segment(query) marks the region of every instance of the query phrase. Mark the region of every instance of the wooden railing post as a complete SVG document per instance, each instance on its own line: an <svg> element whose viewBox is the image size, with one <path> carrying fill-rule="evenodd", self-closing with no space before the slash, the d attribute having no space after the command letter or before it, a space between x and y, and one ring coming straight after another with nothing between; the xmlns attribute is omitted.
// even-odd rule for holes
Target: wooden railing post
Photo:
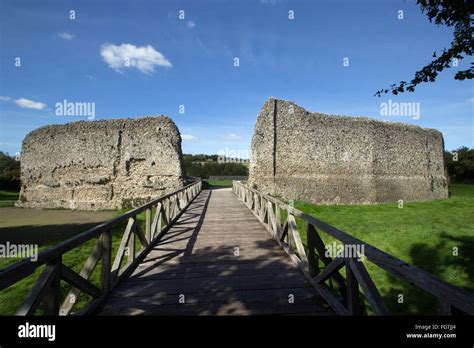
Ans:
<svg viewBox="0 0 474 348"><path fill-rule="evenodd" d="M135 230L136 226L134 225L133 224L132 229L128 243L128 262L129 264L133 262L135 259ZM133 217L134 221L134 224L136 224L139 222L136 219L136 217Z"/></svg>
<svg viewBox="0 0 474 348"><path fill-rule="evenodd" d="M307 248L308 266L308 270L311 276L315 276L319 271L319 263L317 258L315 249L316 247L316 229L311 224L307 223Z"/></svg>
<svg viewBox="0 0 474 348"><path fill-rule="evenodd" d="M148 242L149 243L150 243L152 239L151 232L151 207L150 207L146 209L146 218L145 235Z"/></svg>
<svg viewBox="0 0 474 348"><path fill-rule="evenodd" d="M270 221L269 222L268 209L268 204L269 202L263 199L262 200L262 205L261 209L262 213L262 223L265 224L269 225Z"/></svg>
<svg viewBox="0 0 474 348"><path fill-rule="evenodd" d="M292 235L290 227L291 221L291 216L292 216L290 212L288 210L287 223L288 227L288 231L286 235L287 240L287 244L289 248L289 249L293 254L293 248L292 241L291 237Z"/></svg>
<svg viewBox="0 0 474 348"><path fill-rule="evenodd" d="M347 307L350 315L362 315L362 309L360 300L359 289L359 284L351 268L349 259L346 259L345 262L346 277L347 295Z"/></svg>
<svg viewBox="0 0 474 348"><path fill-rule="evenodd" d="M275 204L276 208L275 209L276 230L276 235L278 239L279 240L281 236L282 229L281 220L281 208L279 204Z"/></svg>
<svg viewBox="0 0 474 348"><path fill-rule="evenodd" d="M101 238L102 257L101 282L102 291L104 295L108 292L111 286L111 276L112 254L112 233L111 229L108 229L102 233Z"/></svg>
<svg viewBox="0 0 474 348"><path fill-rule="evenodd" d="M271 232L272 237L275 238L276 234L276 223L274 209L273 210L274 204L270 201L268 201L267 204L267 213L268 225Z"/></svg>
<svg viewBox="0 0 474 348"><path fill-rule="evenodd" d="M167 217L168 221L168 222L172 220L172 216L170 214L170 207L171 203L170 205L171 198L168 198L164 204L165 209L164 209L166 217Z"/></svg>
<svg viewBox="0 0 474 348"><path fill-rule="evenodd" d="M175 196L176 202L175 206L177 210L178 213L182 208L181 206L182 196L182 192L180 192Z"/></svg>
<svg viewBox="0 0 474 348"><path fill-rule="evenodd" d="M60 306L60 281L62 260L62 256L60 255L49 263L46 264L54 267L52 278L50 285L46 289L44 297L44 307L46 315L58 315Z"/></svg>
<svg viewBox="0 0 474 348"><path fill-rule="evenodd" d="M161 202L157 205L156 213L154 213L159 215L156 218L157 223L156 227L153 232L154 234L153 239L154 237L154 236L159 234L162 230L163 220L162 215L163 217L163 210Z"/></svg>
<svg viewBox="0 0 474 348"><path fill-rule="evenodd" d="M295 248L298 254L298 257L301 262L302 267L309 273L309 264L305 248L304 248L299 232L297 228L297 224L294 215L291 215L291 218L289 218L288 231L288 241L292 240ZM291 253L294 253L294 249L293 251L289 243Z"/></svg>

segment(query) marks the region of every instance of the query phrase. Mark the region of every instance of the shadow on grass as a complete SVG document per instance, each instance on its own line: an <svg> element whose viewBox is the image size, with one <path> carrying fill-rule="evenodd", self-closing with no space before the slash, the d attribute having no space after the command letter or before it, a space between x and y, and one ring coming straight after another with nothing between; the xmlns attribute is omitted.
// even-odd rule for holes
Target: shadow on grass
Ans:
<svg viewBox="0 0 474 348"><path fill-rule="evenodd" d="M9 227L0 228L0 243L4 243L7 241L18 244L38 244L39 246L52 245L72 237L89 229L99 224L97 221L92 223L74 224L42 225L32 225Z"/></svg>
<svg viewBox="0 0 474 348"><path fill-rule="evenodd" d="M474 270L472 266L474 255L474 237L468 236L456 237L443 232L439 234L439 241L434 245L429 245L425 243L416 243L412 245L409 251L410 259L410 264L427 272L441 279L441 275L451 269L455 269L460 270L463 274L467 274L472 283L474 276ZM408 313L421 314L437 314L438 309L437 304L437 298L418 288L402 282L387 274L387 280L391 285L391 289L384 294L384 298L391 310L396 314L404 314ZM473 292L474 286L462 286L465 290ZM458 255L453 255L453 250L451 244L458 248ZM403 295L403 302L400 302L400 295Z"/></svg>
<svg viewBox="0 0 474 348"><path fill-rule="evenodd" d="M446 233L442 233L440 237L447 241L451 241L458 249L458 256L450 255L443 260L446 264L455 266L459 266L462 268L463 272L467 274L472 283L474 280L474 269L473 265L474 259L474 236L457 236L457 237L449 235ZM470 291L474 291L474 286L469 287L465 288Z"/></svg>

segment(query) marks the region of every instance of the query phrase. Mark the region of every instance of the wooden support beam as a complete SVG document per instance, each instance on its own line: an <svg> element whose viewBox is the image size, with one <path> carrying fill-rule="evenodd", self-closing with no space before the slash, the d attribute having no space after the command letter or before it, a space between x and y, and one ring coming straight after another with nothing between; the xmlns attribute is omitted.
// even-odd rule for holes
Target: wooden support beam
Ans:
<svg viewBox="0 0 474 348"><path fill-rule="evenodd" d="M362 315L362 310L359 291L359 285L350 265L350 261L346 258L345 263L346 276L347 290L347 302L348 310L351 315Z"/></svg>
<svg viewBox="0 0 474 348"><path fill-rule="evenodd" d="M333 276L333 273L335 273L339 271L344 265L344 259L342 258L336 258L328 265L314 278L316 283L321 283L328 279L329 277Z"/></svg>
<svg viewBox="0 0 474 348"><path fill-rule="evenodd" d="M50 284L46 288L46 290L43 296L44 309L46 315L59 315L60 299L60 277L62 269L62 257L58 256L57 258L49 263L54 269L53 273L51 276L52 278Z"/></svg>
<svg viewBox="0 0 474 348"><path fill-rule="evenodd" d="M296 221L294 216L293 215L289 215L289 220L288 218L289 224L289 235L291 235L299 257L305 269L308 271L309 269L308 261L304 246L303 246L300 235L298 231Z"/></svg>
<svg viewBox="0 0 474 348"><path fill-rule="evenodd" d="M322 261L326 266L333 262L331 258L326 256L326 247L317 230L315 229L312 233L314 240L313 242L315 246L317 254ZM347 292L345 282L343 277L339 273L335 273L332 277L339 289L341 295L346 302L347 299Z"/></svg>
<svg viewBox="0 0 474 348"><path fill-rule="evenodd" d="M369 275L366 269L361 261L358 261L351 258L349 261L350 267L352 270L363 291L366 298L374 312L378 315L389 315L390 311L383 300L378 290Z"/></svg>
<svg viewBox="0 0 474 348"><path fill-rule="evenodd" d="M319 271L319 263L316 256L315 247L315 237L316 229L311 224L307 223L306 225L307 229L306 228L307 242L307 249L308 267L308 271L311 276L315 276Z"/></svg>
<svg viewBox="0 0 474 348"><path fill-rule="evenodd" d="M33 287L28 294L19 309L17 310L16 315L33 315L38 307L43 296L46 292L48 288L54 280L56 271L55 265L50 264L45 266L45 268L40 275L36 281Z"/></svg>
<svg viewBox="0 0 474 348"><path fill-rule="evenodd" d="M67 282L76 288L89 295L93 297L97 298L101 296L101 290L84 278L65 265L61 265L61 277Z"/></svg>
<svg viewBox="0 0 474 348"><path fill-rule="evenodd" d="M129 265L135 260L136 254L136 243L135 238L136 234L135 234L137 222L134 216L134 223L132 227L131 232L128 243L126 253L128 255L128 259L127 264Z"/></svg>
<svg viewBox="0 0 474 348"><path fill-rule="evenodd" d="M101 284L103 295L107 294L111 286L111 281L110 277L111 273L112 253L112 231L109 229L102 234L101 239L102 259L101 280Z"/></svg>
<svg viewBox="0 0 474 348"><path fill-rule="evenodd" d="M135 227L134 231L143 247L145 248L148 247L149 244L138 222L138 220L135 225Z"/></svg>
<svg viewBox="0 0 474 348"><path fill-rule="evenodd" d="M166 226L168 225L170 220L169 217L168 212L169 214L169 201L166 201L168 202L163 204L162 213L162 217L164 226Z"/></svg>
<svg viewBox="0 0 474 348"><path fill-rule="evenodd" d="M102 255L102 250L103 242L101 236L96 243L91 253L86 260L79 274L82 277L87 280L90 278L98 263ZM62 304L60 308L59 315L68 315L71 311L77 301L77 299L81 292L81 290L77 288L73 287L68 293Z"/></svg>
<svg viewBox="0 0 474 348"><path fill-rule="evenodd" d="M318 284L316 285L313 283L316 289L324 299L338 315L342 315L346 316L350 314L347 310L344 305L331 291L325 284Z"/></svg>
<svg viewBox="0 0 474 348"><path fill-rule="evenodd" d="M132 233L132 229L134 225L134 219L130 217L118 250L112 267L111 274L111 280L114 282L118 274L120 267L121 264L124 257L125 251Z"/></svg>
<svg viewBox="0 0 474 348"><path fill-rule="evenodd" d="M162 204L160 203L158 203L155 210L155 213L151 227L151 236L150 243L153 239L154 240L156 234L160 232L161 228L159 228L158 229L159 224L159 220L161 223L161 216Z"/></svg>

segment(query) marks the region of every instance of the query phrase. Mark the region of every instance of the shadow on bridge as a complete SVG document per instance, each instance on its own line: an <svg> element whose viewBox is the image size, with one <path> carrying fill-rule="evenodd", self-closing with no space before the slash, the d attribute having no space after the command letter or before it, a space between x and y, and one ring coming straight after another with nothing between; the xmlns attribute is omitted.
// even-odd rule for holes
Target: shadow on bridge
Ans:
<svg viewBox="0 0 474 348"><path fill-rule="evenodd" d="M229 189L204 190L178 221L137 267L128 279L122 281L98 310L97 314L128 315L235 315L258 314L315 314L322 315L331 313L321 305L322 301L315 291L306 281L304 277L243 204L235 198Z"/></svg>

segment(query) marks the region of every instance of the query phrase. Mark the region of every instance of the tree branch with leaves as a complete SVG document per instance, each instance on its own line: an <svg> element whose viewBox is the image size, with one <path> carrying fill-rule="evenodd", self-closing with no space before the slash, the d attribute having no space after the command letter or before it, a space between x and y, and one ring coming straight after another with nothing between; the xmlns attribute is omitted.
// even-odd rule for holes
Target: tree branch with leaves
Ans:
<svg viewBox="0 0 474 348"><path fill-rule="evenodd" d="M445 69L451 67L451 63L454 59L461 60L467 56L472 56L474 48L472 21L471 18L474 12L474 1L470 0L417 0L417 4L421 6L421 11L427 15L430 22L434 22L437 25L444 25L450 27L454 27L453 39L448 49L445 48L438 56L435 50L433 54L434 60L420 70L416 72L414 77L410 82L402 81L397 84L393 84L388 88L377 91L374 95L379 97L382 95L390 92L395 95L406 91L413 92L416 86L422 83L435 81L439 73ZM472 79L474 76L474 63L471 62L470 68L456 72L454 79L459 80Z"/></svg>

